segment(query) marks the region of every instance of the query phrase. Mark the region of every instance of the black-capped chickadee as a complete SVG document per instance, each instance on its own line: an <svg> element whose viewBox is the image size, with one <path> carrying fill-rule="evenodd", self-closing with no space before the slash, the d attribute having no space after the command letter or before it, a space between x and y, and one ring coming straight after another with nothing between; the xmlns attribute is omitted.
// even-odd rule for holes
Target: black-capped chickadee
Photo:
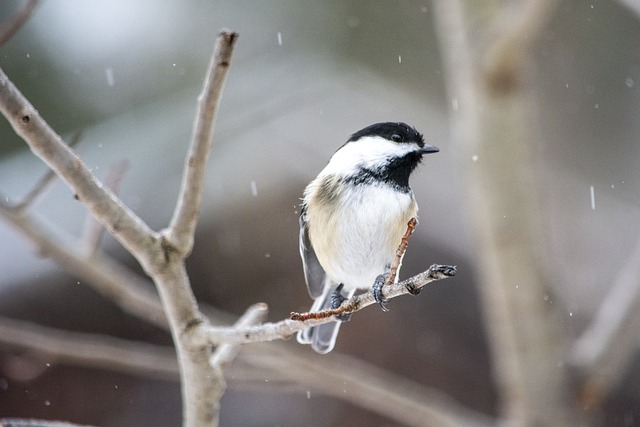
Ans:
<svg viewBox="0 0 640 427"><path fill-rule="evenodd" d="M355 133L334 154L327 165L305 189L300 218L300 250L308 292L315 301L311 308L312 312L338 306L344 298L340 292L343 288L349 299L358 290L368 289L382 276L387 275L410 219L417 217L418 207L409 184L409 176L420 162L424 154L438 152L438 148L424 143L423 136L414 128L404 123L376 123ZM299 343L310 344L316 352L324 354L333 349L341 322L333 322L300 331L297 336Z"/></svg>

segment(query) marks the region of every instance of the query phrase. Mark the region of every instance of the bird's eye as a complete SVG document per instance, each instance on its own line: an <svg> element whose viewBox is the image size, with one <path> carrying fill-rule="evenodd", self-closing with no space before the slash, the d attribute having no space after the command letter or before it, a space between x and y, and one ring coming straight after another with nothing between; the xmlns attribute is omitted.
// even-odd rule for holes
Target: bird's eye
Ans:
<svg viewBox="0 0 640 427"><path fill-rule="evenodd" d="M402 140L402 136L398 134L395 134L391 135L391 140L395 142L401 142Z"/></svg>

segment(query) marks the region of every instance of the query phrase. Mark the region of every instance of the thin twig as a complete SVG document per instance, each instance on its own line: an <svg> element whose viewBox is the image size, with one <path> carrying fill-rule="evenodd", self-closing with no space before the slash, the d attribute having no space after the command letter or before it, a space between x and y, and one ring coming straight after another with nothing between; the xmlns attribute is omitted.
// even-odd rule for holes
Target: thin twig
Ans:
<svg viewBox="0 0 640 427"><path fill-rule="evenodd" d="M168 229L166 231L166 238L181 255L187 256L192 250L196 224L199 218L207 162L213 143L212 138L216 116L218 111L222 92L234 47L239 34L225 29L218 37L205 80L202 92L199 97L197 110L189 152L186 159L178 201Z"/></svg>
<svg viewBox="0 0 640 427"><path fill-rule="evenodd" d="M29 2L17 13L0 27L0 46L2 46L10 40L27 21L32 15L36 8L39 4L41 0L29 0Z"/></svg>
<svg viewBox="0 0 640 427"><path fill-rule="evenodd" d="M105 230L103 226L97 221L93 215L87 215L83 235L83 242L89 257L95 257L99 250ZM126 159L118 162L110 167L105 180L105 187L117 195L129 167L129 163Z"/></svg>
<svg viewBox="0 0 640 427"><path fill-rule="evenodd" d="M276 323L267 323L257 326L242 328L234 328L210 326L206 327L206 337L207 343L214 345L221 343L246 343L268 341L279 339L286 339L295 333L308 327L315 326L337 320L331 316L346 313L353 313L373 304L378 304L370 291L346 300L337 310L326 310L328 315L324 315L325 311L313 313L292 313L290 319L286 319ZM446 266L434 264L428 270L401 282L384 287L384 297L388 299L411 293L409 289L420 289L432 282L452 277L456 274L455 266Z"/></svg>
<svg viewBox="0 0 640 427"><path fill-rule="evenodd" d="M20 202L14 205L14 209L18 211L23 212L27 210L36 203L37 199L42 196L56 177L56 173L52 169L47 169L47 171L36 183L33 187L23 198ZM82 132L77 132L72 138L68 145L71 147L75 147L81 140Z"/></svg>
<svg viewBox="0 0 640 427"><path fill-rule="evenodd" d="M210 364L224 371L226 371L240 350L240 344L221 344L215 350L210 359ZM268 310L267 305L263 303L258 303L249 307L233 326L235 328L242 328L256 325L261 323L265 320Z"/></svg>
<svg viewBox="0 0 640 427"><path fill-rule="evenodd" d="M417 222L416 218L411 218L407 225L407 229L404 235L402 236L401 241L396 251L396 256L394 262L391 267L389 277L386 283L387 285L390 284L395 283L397 272L400 267L408 245L408 241L410 237L415 229Z"/></svg>

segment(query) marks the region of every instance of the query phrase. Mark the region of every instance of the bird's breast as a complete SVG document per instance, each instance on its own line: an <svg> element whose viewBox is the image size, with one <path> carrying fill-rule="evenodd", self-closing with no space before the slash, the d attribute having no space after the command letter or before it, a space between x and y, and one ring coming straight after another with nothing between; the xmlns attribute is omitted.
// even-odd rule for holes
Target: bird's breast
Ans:
<svg viewBox="0 0 640 427"><path fill-rule="evenodd" d="M391 263L410 219L416 217L418 208L412 192L399 192L387 185L378 184L351 186L342 186L335 180L327 180L320 183L306 194L306 217L310 240L320 263L326 272L333 281L344 284L346 290L370 288L378 274L383 274ZM337 187L343 190L336 191Z"/></svg>

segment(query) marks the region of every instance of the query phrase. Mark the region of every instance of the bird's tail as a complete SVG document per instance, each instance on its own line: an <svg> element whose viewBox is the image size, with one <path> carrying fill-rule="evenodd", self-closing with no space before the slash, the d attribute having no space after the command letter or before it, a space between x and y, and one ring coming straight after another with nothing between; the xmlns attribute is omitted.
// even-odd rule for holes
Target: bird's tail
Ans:
<svg viewBox="0 0 640 427"><path fill-rule="evenodd" d="M321 354L325 354L331 351L334 347L339 329L342 322L337 321L305 329L297 333L297 341L302 344L311 344L314 351ZM331 308L332 294L336 288L335 284L325 283L323 294L316 299L310 310L311 312L315 312ZM354 291L349 293L348 298L354 295Z"/></svg>

